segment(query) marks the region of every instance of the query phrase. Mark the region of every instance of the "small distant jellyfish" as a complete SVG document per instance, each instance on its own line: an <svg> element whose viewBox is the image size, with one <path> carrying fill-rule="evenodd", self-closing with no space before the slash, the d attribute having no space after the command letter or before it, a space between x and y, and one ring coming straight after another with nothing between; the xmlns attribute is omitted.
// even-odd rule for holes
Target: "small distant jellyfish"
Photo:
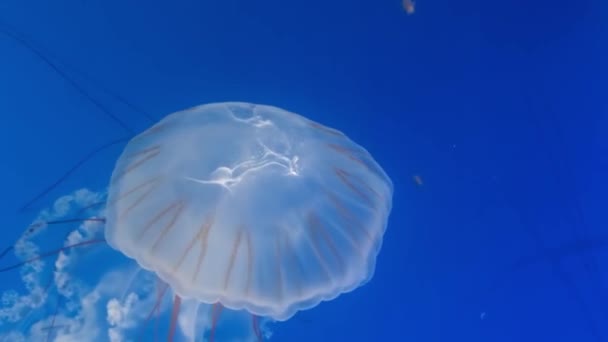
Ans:
<svg viewBox="0 0 608 342"><path fill-rule="evenodd" d="M408 15L414 14L415 10L415 2L411 0L402 0L402 5L404 9Z"/></svg>

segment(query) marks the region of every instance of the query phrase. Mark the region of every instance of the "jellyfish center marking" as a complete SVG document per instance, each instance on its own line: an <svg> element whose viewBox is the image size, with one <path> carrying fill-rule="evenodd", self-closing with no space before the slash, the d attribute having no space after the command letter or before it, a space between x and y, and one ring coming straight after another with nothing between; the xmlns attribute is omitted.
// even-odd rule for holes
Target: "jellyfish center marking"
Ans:
<svg viewBox="0 0 608 342"><path fill-rule="evenodd" d="M262 149L262 153L255 155L244 161L239 163L232 167L221 166L212 172L209 179L198 179L193 177L185 176L184 179L201 184L213 184L221 186L230 191L242 181L246 177L262 170L267 167L276 166L285 169L284 176L300 176L299 156L295 155L290 156L279 153L266 146L259 138L257 142Z"/></svg>

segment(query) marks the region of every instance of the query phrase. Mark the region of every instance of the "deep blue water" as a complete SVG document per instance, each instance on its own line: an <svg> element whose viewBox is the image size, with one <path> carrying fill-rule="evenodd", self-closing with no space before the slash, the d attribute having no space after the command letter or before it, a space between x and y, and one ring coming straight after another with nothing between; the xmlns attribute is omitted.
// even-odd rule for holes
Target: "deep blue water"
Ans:
<svg viewBox="0 0 608 342"><path fill-rule="evenodd" d="M97 190L106 186L120 148L106 150L91 160L45 197L34 203L33 210L18 212L19 207L59 177L80 158L98 146L143 130L152 123L141 113L103 90L109 89L154 118L198 104L233 100L276 105L336 128L367 148L394 181L393 209L373 280L369 284L273 327L273 341L608 341L608 186L608 83L608 5L600 0L564 1L418 1L415 15L405 15L399 0L383 1L195 1L7 0L0 2L0 149L1 209L4 220L0 241L9 245L44 206L65 193L84 186ZM82 90L78 90L39 56L6 34L7 27L28 39ZM3 290L17 284L9 276L0 281Z"/></svg>

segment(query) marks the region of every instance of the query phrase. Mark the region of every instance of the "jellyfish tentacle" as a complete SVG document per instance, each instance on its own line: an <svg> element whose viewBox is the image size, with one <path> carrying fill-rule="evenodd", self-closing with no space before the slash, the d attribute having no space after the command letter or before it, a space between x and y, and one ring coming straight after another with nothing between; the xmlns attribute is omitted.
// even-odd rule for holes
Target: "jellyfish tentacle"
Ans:
<svg viewBox="0 0 608 342"><path fill-rule="evenodd" d="M252 313L251 317L252 323L252 327L255 335L258 342L261 342L263 339L259 326L259 320L257 315L253 315Z"/></svg>
<svg viewBox="0 0 608 342"><path fill-rule="evenodd" d="M0 27L0 31L29 50L34 54L54 71L69 84L84 98L90 102L104 114L128 132L134 136L135 132L126 123L113 113L99 101L92 97L93 96L73 78L68 75L58 64L53 61L40 50L27 40L8 28L6 24L1 25L5 27Z"/></svg>
<svg viewBox="0 0 608 342"><path fill-rule="evenodd" d="M156 278L156 298L153 306L144 320L143 326L140 334L140 338L137 340L144 341L143 337L146 327L155 314L157 319L158 319L160 312L160 306L167 290L168 290L169 286L167 283L162 283L160 279ZM158 322L155 322L155 341L158 336Z"/></svg>
<svg viewBox="0 0 608 342"><path fill-rule="evenodd" d="M223 309L222 305L218 303L215 303L212 308L212 325L209 338L209 342L214 342L215 340L215 334L219 317Z"/></svg>
<svg viewBox="0 0 608 342"><path fill-rule="evenodd" d="M167 128L168 124L168 123L164 122L160 122L145 131L134 137L131 141L133 142L137 142L146 138L162 132Z"/></svg>
<svg viewBox="0 0 608 342"><path fill-rule="evenodd" d="M48 332L46 341L49 342L51 341L51 338L53 330L55 327L55 323L56 319L59 309L59 303L60 305L59 301L55 307L51 322L50 327L48 327Z"/></svg>
<svg viewBox="0 0 608 342"><path fill-rule="evenodd" d="M158 277L156 280L156 298L155 305L151 312L156 316L154 324L154 340L158 342L159 330L160 307L160 304L168 287L168 284L164 283L163 286L160 286L161 282Z"/></svg>
<svg viewBox="0 0 608 342"><path fill-rule="evenodd" d="M21 238L25 237L28 234L35 233L36 229L47 225L59 225L67 223L84 222L98 222L105 223L105 218L96 218L81 218L63 219L57 220L43 221L37 222L29 226L22 235ZM0 259L4 258L10 251L14 250L16 242L1 251L0 254Z"/></svg>
<svg viewBox="0 0 608 342"><path fill-rule="evenodd" d="M41 47L36 45L34 41L4 22L0 22L0 33L2 33L27 49L48 65L53 64L59 69L60 64L64 68L71 69L72 72L79 75L83 79L93 84L103 92L104 92L133 110L151 122L156 122L157 120L150 114L138 106L135 105L123 96L105 87L97 80L72 65L59 60L55 54L55 56ZM66 77L69 75L65 72L59 76Z"/></svg>
<svg viewBox="0 0 608 342"><path fill-rule="evenodd" d="M102 145L96 148L91 151L78 161L62 175L55 181L42 190L42 191L33 197L20 207L18 211L21 212L25 211L31 208L34 203L35 203L47 195L65 181L75 172L86 163L91 160L100 153L116 145L127 142L130 138L121 138Z"/></svg>
<svg viewBox="0 0 608 342"><path fill-rule="evenodd" d="M177 295L174 296L170 325L167 342L173 342L173 341L177 327L177 321L181 304L181 297Z"/></svg>
<svg viewBox="0 0 608 342"><path fill-rule="evenodd" d="M26 324L26 322L30 321L29 317L33 316L37 307L33 306L30 306L26 312L26 313L21 316L22 317L21 319L17 330L21 330ZM41 294L42 298L46 298L48 295L50 289L54 282L54 277L55 276L51 275L42 290ZM6 338L0 340L1 342L7 341L8 337L4 337ZM41 329L42 330L45 328Z"/></svg>
<svg viewBox="0 0 608 342"><path fill-rule="evenodd" d="M105 218L100 218L93 217L89 218L76 218L64 219L45 221L41 221L40 223L34 224L32 225L30 229L34 226L51 225L55 225L68 223L87 222L98 222L105 223Z"/></svg>
<svg viewBox="0 0 608 342"><path fill-rule="evenodd" d="M14 249L14 245L12 245L7 247L1 252L0 253L0 259L1 259L5 256L12 250Z"/></svg>
<svg viewBox="0 0 608 342"><path fill-rule="evenodd" d="M63 251L69 250L74 248L92 245L105 243L105 239L92 239L69 245L50 251L42 253L35 257L19 262L15 264L0 268L0 273L1 273L16 269L24 265L46 258L57 254Z"/></svg>
<svg viewBox="0 0 608 342"><path fill-rule="evenodd" d="M84 213L93 208L105 205L106 203L106 201L104 200L102 201L98 201L85 206L81 208L76 212L76 216L78 216Z"/></svg>

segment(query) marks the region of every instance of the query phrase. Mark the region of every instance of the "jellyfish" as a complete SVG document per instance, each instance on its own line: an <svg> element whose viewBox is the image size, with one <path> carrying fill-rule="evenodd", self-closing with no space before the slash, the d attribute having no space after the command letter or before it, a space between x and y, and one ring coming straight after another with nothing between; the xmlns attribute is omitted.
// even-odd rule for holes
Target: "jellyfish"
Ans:
<svg viewBox="0 0 608 342"><path fill-rule="evenodd" d="M339 131L277 107L238 102L202 105L171 114L131 140L116 163L105 196L82 195L76 211L66 210L29 228L24 235L31 235L52 224L79 221L81 226L66 238L62 247L54 251L23 256L20 263L0 269L4 271L18 267L30 267L50 255L59 255L52 275L58 292L69 293L69 277L60 278L57 269L68 264L66 255L72 253L95 261L85 263L85 268L110 268L99 279L91 301L106 298L115 284L123 284L120 295L106 301L106 323L121 327L121 332L143 330L153 318L166 317L169 323L162 328L167 340L261 340L267 337L261 332L263 323L286 321L300 311L309 309L362 286L372 278L391 209L393 188L391 180L368 152ZM40 336L66 328L66 315L60 316L50 308L44 319L28 326ZM100 202L105 208L84 219L64 219L68 212L76 216L89 213ZM88 254L81 250L106 245L104 251ZM44 286L36 286L41 298L47 290ZM110 340L121 341L116 330ZM130 273L124 271L119 265L130 265ZM121 260L104 267L104 261Z"/></svg>
<svg viewBox="0 0 608 342"><path fill-rule="evenodd" d="M408 15L411 15L415 13L415 1L411 0L402 0L402 6Z"/></svg>

